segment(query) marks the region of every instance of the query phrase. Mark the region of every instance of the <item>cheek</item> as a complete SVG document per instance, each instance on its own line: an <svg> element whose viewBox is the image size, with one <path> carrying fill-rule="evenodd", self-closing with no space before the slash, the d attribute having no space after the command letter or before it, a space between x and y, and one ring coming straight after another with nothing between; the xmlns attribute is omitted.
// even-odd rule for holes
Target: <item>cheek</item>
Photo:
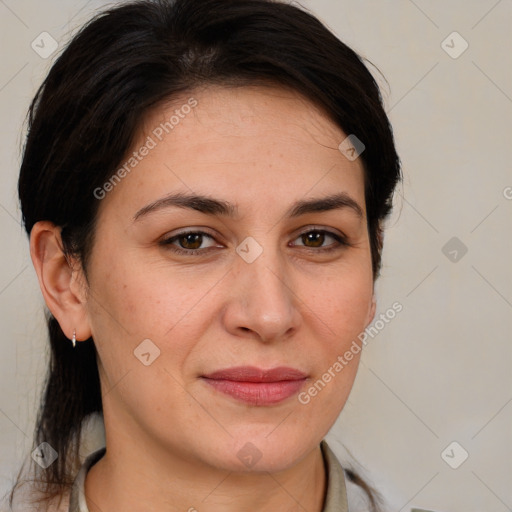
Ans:
<svg viewBox="0 0 512 512"><path fill-rule="evenodd" d="M91 286L93 301L97 305L94 309L95 316L101 319L109 324L109 331L116 330L128 332L133 339L141 336L150 337L150 335L159 336L161 331L166 325L168 330L172 325L172 321L178 312L180 286L170 286L162 276L158 279L153 278L141 262L133 261L127 256L116 258L113 250L109 259L105 258L101 267L91 281Z"/></svg>
<svg viewBox="0 0 512 512"><path fill-rule="evenodd" d="M331 341L334 336L337 340L337 346L351 336L359 334L366 326L372 302L373 290L372 272L365 271L365 267L359 268L355 266L342 271L336 275L327 276L320 280L316 280L308 284L309 291L305 302L325 325L323 331L327 339Z"/></svg>
<svg viewBox="0 0 512 512"><path fill-rule="evenodd" d="M183 384L182 369L203 327L192 321L194 307L201 293L199 287L185 288L174 280L156 279L150 273L132 270L124 259L123 265L119 264L110 272L96 276L96 286L92 288L94 296L91 320L93 335L101 363L105 398L109 401L110 410L120 411L139 411L150 418L157 414L170 425L172 419L171 412L162 409L162 404L172 404L173 409L188 410L193 404L180 391ZM149 365L143 363L145 353L149 353Z"/></svg>
<svg viewBox="0 0 512 512"><path fill-rule="evenodd" d="M102 363L111 381L119 377L125 372L132 369L139 370L140 362L134 357L134 353L143 341L149 339L157 347L156 352L160 351L156 364L179 370L198 342L211 319L215 305L212 301L213 294L208 292L220 278L213 276L206 276L201 279L194 279L189 272L170 272L168 267L152 268L135 261L131 261L126 257L116 265L111 267L111 271L96 275L91 287L94 299L90 313L90 319L95 340Z"/></svg>
<svg viewBox="0 0 512 512"><path fill-rule="evenodd" d="M312 407L324 410L323 414L333 421L343 406L355 380L362 347L358 337L367 326L373 293L373 283L371 271L364 265L355 265L332 276L321 283L317 282L306 302L311 309L309 321L316 345L310 347L315 371L312 383L311 394L306 390L312 402Z"/></svg>

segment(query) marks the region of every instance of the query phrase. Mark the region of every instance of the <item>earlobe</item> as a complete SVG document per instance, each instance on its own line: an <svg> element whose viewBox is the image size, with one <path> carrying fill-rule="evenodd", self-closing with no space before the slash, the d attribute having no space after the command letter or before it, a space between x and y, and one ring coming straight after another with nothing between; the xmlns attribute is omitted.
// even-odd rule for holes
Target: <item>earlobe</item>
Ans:
<svg viewBox="0 0 512 512"><path fill-rule="evenodd" d="M73 332L76 331L76 340L86 340L92 335L87 318L84 300L76 290L76 275L80 270L72 267L66 258L64 251L59 227L48 221L40 221L35 224L30 235L30 249L31 257L39 282L44 299L49 309L58 322L64 333L69 339L73 339Z"/></svg>

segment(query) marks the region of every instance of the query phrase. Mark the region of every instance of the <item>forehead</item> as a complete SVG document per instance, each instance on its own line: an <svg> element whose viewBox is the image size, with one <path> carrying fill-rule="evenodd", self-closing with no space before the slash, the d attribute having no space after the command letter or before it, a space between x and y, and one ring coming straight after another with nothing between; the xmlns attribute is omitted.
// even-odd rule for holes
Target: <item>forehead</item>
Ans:
<svg viewBox="0 0 512 512"><path fill-rule="evenodd" d="M211 86L185 93L153 109L142 122L137 138L122 164L130 169L125 178L108 195L106 203L122 195L124 204L132 204L135 209L141 202L154 200L155 196L178 190L208 194L253 205L257 200L261 206L274 201L282 202L289 198L290 202L311 192L315 195L336 191L349 192L360 199L364 197L362 160L349 161L337 148L347 135L320 109L296 92L274 87L229 87Z"/></svg>
<svg viewBox="0 0 512 512"><path fill-rule="evenodd" d="M197 134L202 133L203 137L224 136L263 136L267 134L279 134L279 140L295 136L304 139L313 137L319 142L332 142L337 147L342 131L323 110L295 90L271 85L227 87L210 85L187 92L175 97L169 102L161 104L148 113L141 126L140 137L145 136L170 120L169 113L175 113L173 133L178 124L183 125L184 118L192 117L196 123L194 128ZM194 99L195 106L189 112L187 105L191 104ZM189 119L186 124L189 128L193 124ZM186 137L186 133L181 134Z"/></svg>

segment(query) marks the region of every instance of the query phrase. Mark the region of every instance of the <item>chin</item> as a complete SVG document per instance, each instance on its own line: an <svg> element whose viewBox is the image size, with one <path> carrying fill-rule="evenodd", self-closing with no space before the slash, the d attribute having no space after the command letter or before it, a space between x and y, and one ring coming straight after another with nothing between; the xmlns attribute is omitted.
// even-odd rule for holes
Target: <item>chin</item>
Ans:
<svg viewBox="0 0 512 512"><path fill-rule="evenodd" d="M276 431L270 434L267 427L264 434L258 433L253 435L249 433L234 435L222 446L217 442L208 452L215 460L214 465L228 471L240 473L254 473L279 472L284 471L295 465L313 450L321 441L321 436L317 439L311 437L311 432L306 436L302 433L293 434L284 430L280 433L278 426Z"/></svg>

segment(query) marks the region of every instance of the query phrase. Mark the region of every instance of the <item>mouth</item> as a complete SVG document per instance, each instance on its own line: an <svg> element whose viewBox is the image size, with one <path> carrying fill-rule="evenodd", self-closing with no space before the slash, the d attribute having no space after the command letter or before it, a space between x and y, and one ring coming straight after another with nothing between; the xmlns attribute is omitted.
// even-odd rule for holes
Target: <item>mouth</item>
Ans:
<svg viewBox="0 0 512 512"><path fill-rule="evenodd" d="M307 375L299 370L288 367L276 367L268 370L247 366L219 370L201 377L205 383L217 390L238 400L248 404L262 406L277 404L298 393L307 379Z"/></svg>

